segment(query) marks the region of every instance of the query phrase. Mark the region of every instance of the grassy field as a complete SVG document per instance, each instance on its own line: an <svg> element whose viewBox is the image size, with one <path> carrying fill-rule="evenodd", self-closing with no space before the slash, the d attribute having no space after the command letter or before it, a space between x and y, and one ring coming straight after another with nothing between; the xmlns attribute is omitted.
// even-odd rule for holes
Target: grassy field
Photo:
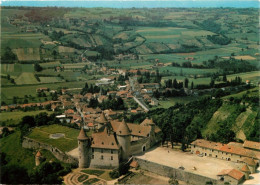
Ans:
<svg viewBox="0 0 260 185"><path fill-rule="evenodd" d="M63 80L59 77L39 77L41 83L53 83L60 82L65 81Z"/></svg>
<svg viewBox="0 0 260 185"><path fill-rule="evenodd" d="M48 112L46 113L50 114L54 112L44 110L41 110L37 111L29 111L25 112L21 111L7 112L1 112L0 115L0 124L2 125L4 121L6 126L9 126L10 124L15 125L19 124L19 123L24 116L34 116L38 114L44 112Z"/></svg>
<svg viewBox="0 0 260 185"><path fill-rule="evenodd" d="M16 132L4 138L0 139L0 143L1 151L2 152L6 153L7 155L8 164L13 164L17 165L18 164L24 167L29 170L32 170L35 166L35 159L34 155L35 155L32 150L26 149L21 146L20 139L20 133L21 132L17 131Z"/></svg>
<svg viewBox="0 0 260 185"><path fill-rule="evenodd" d="M17 56L19 61L32 61L32 60L36 61L40 60L40 55L39 48L19 48L17 49L13 49L13 51Z"/></svg>
<svg viewBox="0 0 260 185"><path fill-rule="evenodd" d="M34 128L30 134L28 136L29 138L34 139L41 142L52 145L53 146L58 148L62 151L67 152L77 147L77 137L79 133L79 130L63 126L59 125L49 125L51 126L46 126L38 127ZM64 138L54 139L50 139L49 136L50 134L54 134L56 133L64 133L65 135L65 137ZM90 134L89 132L88 135Z"/></svg>
<svg viewBox="0 0 260 185"><path fill-rule="evenodd" d="M202 132L202 134L205 138L208 134L209 135L216 132L220 127L219 128L219 123L223 122L225 120L236 111L237 105L235 105L223 104L213 115L211 119L208 123L206 127Z"/></svg>
<svg viewBox="0 0 260 185"><path fill-rule="evenodd" d="M28 170L29 173L32 172L35 167L35 159L36 151L35 151L31 149L27 149L23 148L20 142L20 131L15 131L14 133L4 138L0 139L0 144L1 152L2 152L6 153L7 157L8 164L11 165L16 165L18 164ZM46 161L54 161L59 162L53 155L52 153L46 150L41 150L41 152ZM67 164L62 163L63 166L66 166Z"/></svg>
<svg viewBox="0 0 260 185"><path fill-rule="evenodd" d="M37 96L36 89L42 87L47 87L51 89L52 90L56 90L59 88L65 87L70 88L83 88L85 84L85 82L78 81L80 82L64 82L52 84L34 85L27 85L12 87L2 87L1 91L1 95L2 101L11 100L12 100L13 96L16 96L22 98L26 95L27 95Z"/></svg>
<svg viewBox="0 0 260 185"><path fill-rule="evenodd" d="M175 105L177 103L184 103L184 104L188 103L192 101L194 101L198 99L198 97L190 96L186 96L188 97L179 97L167 98L167 100L165 100L159 101L159 106L155 106L151 109L161 108L165 108L166 109L170 107Z"/></svg>
<svg viewBox="0 0 260 185"><path fill-rule="evenodd" d="M0 65L1 67L1 73L7 75L5 74L9 74L12 77L18 76L23 72L34 72L34 65L32 64L2 64Z"/></svg>
<svg viewBox="0 0 260 185"><path fill-rule="evenodd" d="M21 75L20 75L16 78L15 79L15 83L18 85L35 84L39 83L35 77L33 73L26 72L22 72Z"/></svg>
<svg viewBox="0 0 260 185"><path fill-rule="evenodd" d="M218 71L218 69L203 69L189 68L175 67L169 66L165 66L167 67L163 67L159 68L159 71L162 72L166 73L169 72L174 74L179 75L182 73L184 75L197 75L198 77L202 75L213 73L219 72Z"/></svg>

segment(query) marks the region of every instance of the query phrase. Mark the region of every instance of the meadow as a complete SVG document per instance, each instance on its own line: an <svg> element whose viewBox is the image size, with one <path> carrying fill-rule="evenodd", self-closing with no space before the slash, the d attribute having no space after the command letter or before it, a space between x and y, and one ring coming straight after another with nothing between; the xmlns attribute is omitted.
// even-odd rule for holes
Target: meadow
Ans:
<svg viewBox="0 0 260 185"><path fill-rule="evenodd" d="M21 120L24 116L34 116L38 114L44 112L48 112L46 113L50 114L54 112L43 110L38 110L36 111L27 111L25 112L21 111L5 112L1 112L0 115L0 123L3 127L3 121L6 126L13 125L18 125Z"/></svg>
<svg viewBox="0 0 260 185"><path fill-rule="evenodd" d="M52 125L39 127L34 128L30 134L27 137L31 138L44 143L49 144L59 149L64 152L68 152L77 147L77 137L79 133L79 130L55 124L56 125ZM56 133L64 133L65 135L65 137L64 138L54 139L49 138L50 133L51 134L55 134ZM88 132L87 134L89 135L92 133Z"/></svg>

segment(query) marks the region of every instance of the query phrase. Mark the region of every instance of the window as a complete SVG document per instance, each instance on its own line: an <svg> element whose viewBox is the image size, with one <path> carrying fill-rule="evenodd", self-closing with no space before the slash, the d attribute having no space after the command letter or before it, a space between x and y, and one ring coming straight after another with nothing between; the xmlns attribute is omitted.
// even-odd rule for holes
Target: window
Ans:
<svg viewBox="0 0 260 185"><path fill-rule="evenodd" d="M217 154L216 157L217 159Z"/></svg>
<svg viewBox="0 0 260 185"><path fill-rule="evenodd" d="M94 148L92 148L92 153L94 153Z"/></svg>
<svg viewBox="0 0 260 185"><path fill-rule="evenodd" d="M113 156L111 156L111 160L113 160Z"/></svg>
<svg viewBox="0 0 260 185"><path fill-rule="evenodd" d="M195 149L195 144L194 147Z"/></svg>
<svg viewBox="0 0 260 185"><path fill-rule="evenodd" d="M101 160L105 159L104 158L102 154L101 156Z"/></svg>
<svg viewBox="0 0 260 185"><path fill-rule="evenodd" d="M94 155L92 155L92 159L94 159Z"/></svg>
<svg viewBox="0 0 260 185"><path fill-rule="evenodd" d="M113 154L113 150L111 150L111 154Z"/></svg>
<svg viewBox="0 0 260 185"><path fill-rule="evenodd" d="M103 149L101 149L101 153L103 153Z"/></svg>

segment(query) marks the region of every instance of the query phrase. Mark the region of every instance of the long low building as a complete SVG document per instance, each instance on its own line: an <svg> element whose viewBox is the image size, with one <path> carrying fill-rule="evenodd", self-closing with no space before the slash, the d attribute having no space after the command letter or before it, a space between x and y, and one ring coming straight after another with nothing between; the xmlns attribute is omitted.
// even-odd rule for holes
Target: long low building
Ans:
<svg viewBox="0 0 260 185"><path fill-rule="evenodd" d="M194 154L206 156L236 162L242 162L246 159L244 158L249 158L253 159L256 163L259 163L260 157L260 152L253 150L245 148L244 148L242 144L233 142L228 144L226 144L215 142L209 141L202 139L198 139L191 143L191 152Z"/></svg>

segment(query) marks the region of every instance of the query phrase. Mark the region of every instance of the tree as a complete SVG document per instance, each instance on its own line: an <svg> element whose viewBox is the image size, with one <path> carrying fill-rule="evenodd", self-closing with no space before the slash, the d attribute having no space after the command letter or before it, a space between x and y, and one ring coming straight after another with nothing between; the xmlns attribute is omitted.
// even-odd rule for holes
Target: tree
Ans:
<svg viewBox="0 0 260 185"><path fill-rule="evenodd" d="M185 88L188 88L188 85L189 81L186 77L185 80L184 84Z"/></svg>
<svg viewBox="0 0 260 185"><path fill-rule="evenodd" d="M16 165L6 165L1 168L1 183L4 184L30 184L30 180L26 169L20 166Z"/></svg>
<svg viewBox="0 0 260 185"><path fill-rule="evenodd" d="M37 73L38 72L42 71L43 68L37 63L34 65L34 69Z"/></svg>
<svg viewBox="0 0 260 185"><path fill-rule="evenodd" d="M192 90L194 88L194 84L192 80L191 87Z"/></svg>
<svg viewBox="0 0 260 185"><path fill-rule="evenodd" d="M14 62L15 59L16 61L17 57L12 51L10 47L6 47L3 55L1 58L2 58L2 61L7 61L7 63L11 63Z"/></svg>
<svg viewBox="0 0 260 185"><path fill-rule="evenodd" d="M226 74L223 74L223 82L227 82L227 78Z"/></svg>

